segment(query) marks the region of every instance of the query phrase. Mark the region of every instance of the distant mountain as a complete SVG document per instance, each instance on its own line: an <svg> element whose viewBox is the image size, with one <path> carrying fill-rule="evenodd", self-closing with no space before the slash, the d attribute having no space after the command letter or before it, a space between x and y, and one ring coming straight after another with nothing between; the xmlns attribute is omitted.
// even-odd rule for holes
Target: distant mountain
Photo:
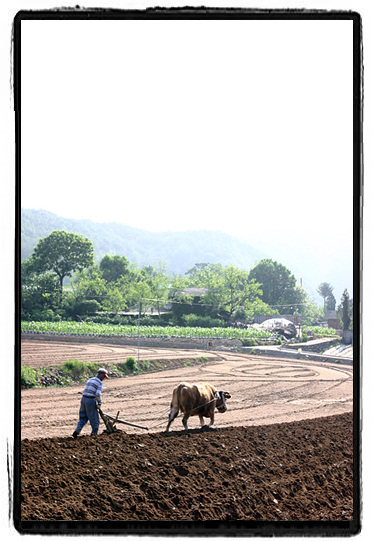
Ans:
<svg viewBox="0 0 372 541"><path fill-rule="evenodd" d="M21 209L21 259L28 258L39 240L55 230L63 230L80 234L88 238L93 242L96 260L98 263L105 254L126 256L128 260L135 263L140 267L147 265L156 265L161 261L166 262L168 274L182 274L190 269L197 263L205 262L212 263L219 263L223 266L230 265L249 270L261 259L268 256L253 247L246 242L218 231L195 231L154 233L116 223L98 223L88 220L75 220L60 217L47 211L41 210Z"/></svg>
<svg viewBox="0 0 372 541"><path fill-rule="evenodd" d="M310 237L306 240L297 236L295 227L291 235L281 236L280 231L273 230L270 234L260 230L259 225L252 233L252 241L239 238L217 231L196 231L155 233L116 223L98 223L88 220L76 220L63 218L44 210L21 209L21 259L28 258L39 240L55 230L62 230L82 234L93 242L97 264L105 254L114 255L123 255L140 267L147 265L157 265L160 261L165 262L168 274L183 274L197 263L220 263L223 267L230 264L248 271L263 258L270 258L284 264L319 305L323 305L323 299L315 292L320 282L327 282L334 286L334 294L338 305L343 291L346 287L351 297L353 296L352 280L353 276L353 261L351 243L346 239L338 239L337 234L324 236L324 239Z"/></svg>

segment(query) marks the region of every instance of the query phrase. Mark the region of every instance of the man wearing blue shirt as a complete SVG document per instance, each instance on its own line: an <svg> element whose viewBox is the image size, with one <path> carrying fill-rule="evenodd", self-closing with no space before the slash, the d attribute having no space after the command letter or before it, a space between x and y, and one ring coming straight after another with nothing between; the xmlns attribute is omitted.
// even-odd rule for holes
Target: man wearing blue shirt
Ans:
<svg viewBox="0 0 372 541"><path fill-rule="evenodd" d="M79 420L76 428L73 434L73 438L76 439L87 422L90 422L92 429L91 435L95 435L98 433L99 425L99 416L97 406L101 406L102 403L101 394L103 386L103 380L108 379L107 370L100 368L97 373L97 377L90 378L87 382L83 391L83 395L81 401L79 415Z"/></svg>

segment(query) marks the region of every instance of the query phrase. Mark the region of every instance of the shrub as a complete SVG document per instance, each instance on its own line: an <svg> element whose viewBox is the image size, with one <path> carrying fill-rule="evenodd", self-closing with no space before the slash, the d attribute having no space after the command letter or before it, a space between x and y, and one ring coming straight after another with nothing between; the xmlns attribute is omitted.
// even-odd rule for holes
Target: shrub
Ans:
<svg viewBox="0 0 372 541"><path fill-rule="evenodd" d="M92 299L90 300L83 300L79 302L77 302L74 306L74 315L84 315L93 314L96 312L100 310L100 305L97 300Z"/></svg>
<svg viewBox="0 0 372 541"><path fill-rule="evenodd" d="M69 374L73 379L78 380L88 376L90 377L96 374L97 370L97 366L93 363L89 362L88 363L76 360L68 360L70 361L65 361L61 367L61 370Z"/></svg>
<svg viewBox="0 0 372 541"><path fill-rule="evenodd" d="M151 367L151 361L149 360L140 360L140 369L145 371L150 369Z"/></svg>
<svg viewBox="0 0 372 541"><path fill-rule="evenodd" d="M258 344L257 340L252 338L248 338L250 339L242 339L242 345L246 347L249 346L257 346Z"/></svg>
<svg viewBox="0 0 372 541"><path fill-rule="evenodd" d="M125 365L128 370L133 373L134 372L138 370L138 365L136 360L133 356L129 356L126 361Z"/></svg>
<svg viewBox="0 0 372 541"><path fill-rule="evenodd" d="M52 322L61 320L61 319L60 315L54 312L54 311L50 309L47 309L43 310L36 310L32 312L32 315L31 320L36 320L41 321Z"/></svg>
<svg viewBox="0 0 372 541"><path fill-rule="evenodd" d="M223 322L219 319L215 318L211 318L210 316L201 316L196 314L190 313L192 314L187 314L182 316L181 321L183 325L191 327L201 327L205 328L218 327L222 327L224 326Z"/></svg>
<svg viewBox="0 0 372 541"><path fill-rule="evenodd" d="M28 388L35 387L37 383L35 370L31 367L23 366L21 366L21 385Z"/></svg>

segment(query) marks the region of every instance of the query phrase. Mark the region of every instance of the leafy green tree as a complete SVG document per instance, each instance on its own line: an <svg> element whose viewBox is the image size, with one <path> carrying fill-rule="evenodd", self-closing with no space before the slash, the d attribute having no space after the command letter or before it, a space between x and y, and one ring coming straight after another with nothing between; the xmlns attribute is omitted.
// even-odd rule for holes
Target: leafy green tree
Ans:
<svg viewBox="0 0 372 541"><path fill-rule="evenodd" d="M102 301L102 308L107 311L117 313L126 309L128 305L128 294L127 287L123 288L117 283L108 283L106 289L105 288L106 293Z"/></svg>
<svg viewBox="0 0 372 541"><path fill-rule="evenodd" d="M206 292L202 302L205 304L204 313L215 318L222 309L221 305L223 304L221 297L224 286L224 270L221 264L202 263L198 263L185 274L189 277L189 286L200 288L205 288Z"/></svg>
<svg viewBox="0 0 372 541"><path fill-rule="evenodd" d="M288 269L283 265L270 259L263 259L249 272L249 279L254 280L261 285L262 293L262 301L272 307L280 309L280 305L289 305L284 307L286 312L288 307L301 297L302 294L296 293L296 279Z"/></svg>
<svg viewBox="0 0 372 541"><path fill-rule="evenodd" d="M257 300L262 294L259 284L254 280L249 280L249 273L231 265L224 268L221 296L220 300L221 306L228 314L229 320L238 307L245 307Z"/></svg>
<svg viewBox="0 0 372 541"><path fill-rule="evenodd" d="M336 308L336 300L333 293L331 292L325 299L325 311L329 311L337 309Z"/></svg>
<svg viewBox="0 0 372 541"><path fill-rule="evenodd" d="M98 266L94 264L87 269L76 272L73 279L71 282L71 291L76 299L92 299L100 302L106 293L106 283Z"/></svg>
<svg viewBox="0 0 372 541"><path fill-rule="evenodd" d="M324 301L324 312L326 312L327 308L326 304L327 298L331 298L332 293L334 288L328 283L324 282L318 285L317 292L323 299Z"/></svg>
<svg viewBox="0 0 372 541"><path fill-rule="evenodd" d="M132 272L132 278L129 283L128 296L129 302L138 306L139 311L140 315L144 314L147 308L151 306L150 298L151 300L151 289L146 279L146 274L144 271L140 270L135 271L135 266Z"/></svg>
<svg viewBox="0 0 372 541"><path fill-rule="evenodd" d="M324 310L320 307L312 300L308 299L307 302L303 308L302 315L302 323L305 325L314 325L316 326L325 321Z"/></svg>
<svg viewBox="0 0 372 541"><path fill-rule="evenodd" d="M184 275L173 275L170 281L168 296L170 301L172 304L172 315L173 313L172 321L178 324L182 324L185 320L184 316L191 314L197 314L204 317L205 313L204 307L198 302L201 300L189 294L188 289L189 288L194 286L188 277ZM203 299L202 298L204 304L204 297Z"/></svg>
<svg viewBox="0 0 372 541"><path fill-rule="evenodd" d="M71 317L81 316L91 314L98 311L102 308L102 302L106 294L106 283L103 279L98 266L94 264L87 269L82 270L75 273L73 278L70 283L68 290L64 296L63 308L67 314Z"/></svg>
<svg viewBox="0 0 372 541"><path fill-rule="evenodd" d="M218 264L199 263L188 271L192 285L206 288L206 293L203 301L208 305L208 314L215 317L218 315L227 320L234 320L238 317L243 318L247 317L252 318L254 309L263 310L267 313L271 313L270 308L261 300L262 292L259 284L253 279L251 280L248 272L231 265L224 267Z"/></svg>
<svg viewBox="0 0 372 541"><path fill-rule="evenodd" d="M339 316L342 322L343 330L349 330L352 322L352 301L349 296L347 289L345 289L342 295L340 305L338 311Z"/></svg>
<svg viewBox="0 0 372 541"><path fill-rule="evenodd" d="M129 263L128 259L124 256L114 255L105 255L101 260L99 266L102 273L102 277L108 282L115 282L119 280L122 276L126 275L129 271Z"/></svg>
<svg viewBox="0 0 372 541"><path fill-rule="evenodd" d="M156 307L160 316L160 304L166 300L168 296L169 281L169 277L166 273L166 268L165 263L159 262L158 267L149 266L143 267L142 271L146 274L146 280L150 288L150 297L152 305Z"/></svg>
<svg viewBox="0 0 372 541"><path fill-rule="evenodd" d="M216 275L222 276L223 272L223 268L221 264L205 263L196 263L193 268L188 270L185 274L189 277L191 284L196 287L209 287L211 280L213 280Z"/></svg>
<svg viewBox="0 0 372 541"><path fill-rule="evenodd" d="M238 307L231 317L231 321L249 324L254 323L254 315L277 315L279 314L278 310L275 310L271 308L259 298L258 298L246 304L245 307Z"/></svg>
<svg viewBox="0 0 372 541"><path fill-rule="evenodd" d="M71 277L74 272L93 265L94 261L94 251L92 242L88 239L80 235L57 230L40 240L35 248L31 257L33 268L36 272L52 272L56 273L59 279L60 287L60 304L62 303L63 281L66 276Z"/></svg>
<svg viewBox="0 0 372 541"><path fill-rule="evenodd" d="M297 285L293 288L289 288L285 290L279 304L284 305L278 308L281 313L292 314L296 313L303 314L308 301L308 295L306 291L303 287Z"/></svg>
<svg viewBox="0 0 372 541"><path fill-rule="evenodd" d="M30 258L21 262L21 307L22 317L30 317L34 314L36 319L40 319L41 313L50 310L55 310L59 304L59 286L57 277L50 273L37 274L34 270Z"/></svg>

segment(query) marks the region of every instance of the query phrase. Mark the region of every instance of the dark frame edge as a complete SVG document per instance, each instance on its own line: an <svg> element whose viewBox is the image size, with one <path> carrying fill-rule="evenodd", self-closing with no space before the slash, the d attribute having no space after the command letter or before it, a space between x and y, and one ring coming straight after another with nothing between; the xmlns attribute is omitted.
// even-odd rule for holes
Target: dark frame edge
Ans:
<svg viewBox="0 0 372 541"><path fill-rule="evenodd" d="M353 142L354 172L354 265L353 298L357 300L353 305L354 317L354 342L358 355L354 376L354 448L360 450L361 406L359 391L360 366L362 361L360 336L361 330L361 294L362 272L361 268L362 240L360 233L362 229L362 210L360 201L363 193L363 141L362 137L363 107L362 19L360 14L354 11L343 11L274 9L262 10L239 8L162 8L149 8L145 10L103 9L80 8L60 8L34 11L22 10L16 13L13 22L13 38L15 134L16 152L15 162L16 180L15 215L15 298L16 302L15 317L15 375L14 464L20 461L20 405L18 399L20 395L20 384L18 374L20 367L19 345L20 341L20 324L18 320L20 305L20 221L21 195L20 177L21 165L21 138L20 134L21 118L21 21L25 20L65 18L83 19L90 18L135 18L156 19L159 14L163 17L167 14L169 19L184 18L188 15L202 15L208 17L219 14L225 19L227 14L241 18L245 15L261 18L283 18L292 15L294 19L309 18L312 14L315 18L346 19L353 20L354 71L353 78L354 118L353 122L354 136ZM357 504L354 508L354 514L358 517L346 523L307 523L297 527L275 524L279 529L280 536L286 533L292 536L308 530L308 535L314 534L312 528L320 527L330 536L329 527L337 535L358 535L361 531L361 508L360 504L361 488L358 476L361 471L360 456L354 450L354 470L355 476L354 493ZM20 515L20 473L15 466L13 481L13 519L16 530L22 534L78 533L81 523L69 522L53 523L41 529L39 524L32 521L22 521ZM153 527L141 527L141 523L123 527L119 524L114 528L110 528L107 522L96 522L93 527L83 528L84 533L123 533L145 535L152 533L167 535L183 535L189 524L178 525L178 532L165 523L161 529L161 521ZM263 524L243 523L237 528L229 528L223 534L229 536L257 535L257 531ZM210 524L203 528L194 528L193 535L214 536L222 529ZM265 521L265 526L260 535L274 525Z"/></svg>

